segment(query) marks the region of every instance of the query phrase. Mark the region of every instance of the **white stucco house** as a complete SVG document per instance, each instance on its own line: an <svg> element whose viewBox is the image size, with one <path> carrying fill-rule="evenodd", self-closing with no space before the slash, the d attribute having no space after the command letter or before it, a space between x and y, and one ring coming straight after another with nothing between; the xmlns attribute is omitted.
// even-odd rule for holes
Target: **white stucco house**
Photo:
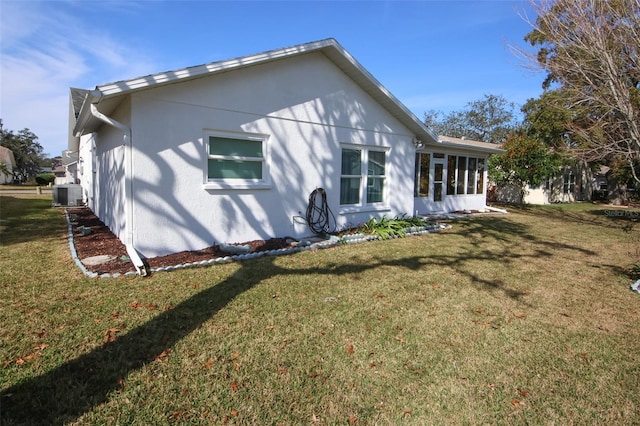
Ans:
<svg viewBox="0 0 640 426"><path fill-rule="evenodd" d="M92 90L71 89L69 150L79 153L77 169L86 204L124 242L131 254L150 257L219 244L287 236L298 238L311 235L305 217L311 192L322 187L338 229L376 217L485 208L487 156L501 151L494 145L436 136L333 38L243 57L101 85Z"/></svg>
<svg viewBox="0 0 640 426"><path fill-rule="evenodd" d="M55 176L54 185L62 185L75 183L77 178L77 172L78 152L73 152L68 150L64 150L61 156L57 158L60 160L53 166L53 172Z"/></svg>

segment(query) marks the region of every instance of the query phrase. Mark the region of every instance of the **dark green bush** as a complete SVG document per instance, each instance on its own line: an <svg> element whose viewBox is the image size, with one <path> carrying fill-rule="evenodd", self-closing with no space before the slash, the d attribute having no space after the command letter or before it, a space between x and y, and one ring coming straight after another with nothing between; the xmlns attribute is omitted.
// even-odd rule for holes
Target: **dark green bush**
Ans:
<svg viewBox="0 0 640 426"><path fill-rule="evenodd" d="M46 185L53 184L53 183L55 179L55 175L51 173L41 173L43 174L38 174L35 179L37 184L40 185Z"/></svg>

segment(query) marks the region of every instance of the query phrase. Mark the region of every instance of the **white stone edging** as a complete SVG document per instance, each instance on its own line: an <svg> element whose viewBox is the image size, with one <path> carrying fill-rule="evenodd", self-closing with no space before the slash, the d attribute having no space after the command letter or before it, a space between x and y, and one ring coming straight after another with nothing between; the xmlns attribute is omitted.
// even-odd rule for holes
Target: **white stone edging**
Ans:
<svg viewBox="0 0 640 426"><path fill-rule="evenodd" d="M149 273L162 272L167 272L186 268L201 267L238 261L242 261L267 256L277 256L286 255L309 250L330 248L340 244L354 244L378 240L381 238L374 235L366 235L362 233L348 234L341 237L337 237L332 235L327 239L322 241L313 243L309 240L301 240L298 246L294 247L249 253L237 254L194 262L150 269ZM78 257L74 244L73 228L69 216L68 212L65 208L65 215L68 226L68 238L72 258L83 274L91 278L118 278L123 274L117 273L112 274L108 273L100 274L88 270ZM405 236L416 236L438 232L443 229L450 229L452 225L446 225L436 224L427 226L407 228ZM129 271L123 276L133 276L137 275L135 271Z"/></svg>

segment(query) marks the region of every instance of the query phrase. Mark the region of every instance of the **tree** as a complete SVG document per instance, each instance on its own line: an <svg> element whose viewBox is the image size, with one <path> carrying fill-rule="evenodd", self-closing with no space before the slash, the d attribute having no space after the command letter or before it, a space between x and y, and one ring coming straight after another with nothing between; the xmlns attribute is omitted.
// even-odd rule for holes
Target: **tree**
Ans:
<svg viewBox="0 0 640 426"><path fill-rule="evenodd" d="M509 133L515 130L518 126L515 113L515 105L501 96L491 95L485 95L483 99L468 103L462 111L455 111L445 115L432 110L425 113L425 123L438 134L487 142L500 143L505 141Z"/></svg>
<svg viewBox="0 0 640 426"><path fill-rule="evenodd" d="M530 0L537 15L535 23L530 23L533 29L524 39L539 50L534 55L527 55L530 61L548 72L543 88L547 90L555 86L561 91L563 104L573 114L566 124L574 145L569 147L576 156L590 163L603 160L617 161L621 159L627 163L635 181L640 183L640 171L637 166L640 153L640 0Z"/></svg>
<svg viewBox="0 0 640 426"><path fill-rule="evenodd" d="M562 87L552 90L547 90L537 99L531 99L523 106L522 111L524 115L523 129L529 137L539 140L564 159L566 163L579 164L581 168L589 168L593 171L599 171L603 165L611 169L608 195L610 201L617 204L624 203L628 200L627 190L633 187L634 180L631 165L623 157L615 154L601 155L596 159L590 158L588 162L584 156L578 154L586 142L581 136L572 130L574 126L583 121L585 116L589 114L588 108L575 106L571 109L565 93ZM640 165L637 158L635 162L635 169L639 170Z"/></svg>
<svg viewBox="0 0 640 426"><path fill-rule="evenodd" d="M569 109L564 95L562 90L547 90L538 99L530 99L525 103L521 109L524 116L522 129L531 138L538 140L548 147L557 151L564 151L576 144L576 141L572 140L569 125L573 119L575 113Z"/></svg>
<svg viewBox="0 0 640 426"><path fill-rule="evenodd" d="M511 185L516 186L520 192L520 202L524 202L527 185L534 186L540 185L544 179L557 174L561 162L559 156L538 140L532 138L521 132L513 132L502 146L504 153L490 157L488 167L490 180L500 187Z"/></svg>
<svg viewBox="0 0 640 426"><path fill-rule="evenodd" d="M11 174L10 173L10 170L6 163L4 162L0 162L0 174L7 175Z"/></svg>
<svg viewBox="0 0 640 426"><path fill-rule="evenodd" d="M16 166L13 170L13 176L16 181L23 182L36 176L40 170L40 163L43 156L43 148L38 141L38 137L27 128L20 130L17 134L10 130L5 130L2 125L2 121L0 118L0 145L4 146L12 151L16 162Z"/></svg>

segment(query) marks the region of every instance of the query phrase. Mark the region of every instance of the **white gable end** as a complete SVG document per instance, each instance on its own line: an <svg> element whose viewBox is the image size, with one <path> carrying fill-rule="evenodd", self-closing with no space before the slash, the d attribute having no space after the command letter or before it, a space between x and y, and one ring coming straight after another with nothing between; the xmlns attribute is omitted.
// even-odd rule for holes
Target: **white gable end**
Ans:
<svg viewBox="0 0 640 426"><path fill-rule="evenodd" d="M390 215L410 213L413 207L412 183L413 159L411 154L413 134L322 54L318 52L234 71L133 93L130 101L133 153L136 248L147 257L185 250L199 249L221 242L239 242L287 235L297 238L311 234L300 218L306 210L310 193L318 187L325 188L338 228L366 220L373 214ZM264 185L223 187L207 181L207 137L212 134L245 136L256 135L266 138L268 183ZM390 195L382 205L345 208L340 205L341 148L345 145L382 148L387 151L388 191Z"/></svg>

